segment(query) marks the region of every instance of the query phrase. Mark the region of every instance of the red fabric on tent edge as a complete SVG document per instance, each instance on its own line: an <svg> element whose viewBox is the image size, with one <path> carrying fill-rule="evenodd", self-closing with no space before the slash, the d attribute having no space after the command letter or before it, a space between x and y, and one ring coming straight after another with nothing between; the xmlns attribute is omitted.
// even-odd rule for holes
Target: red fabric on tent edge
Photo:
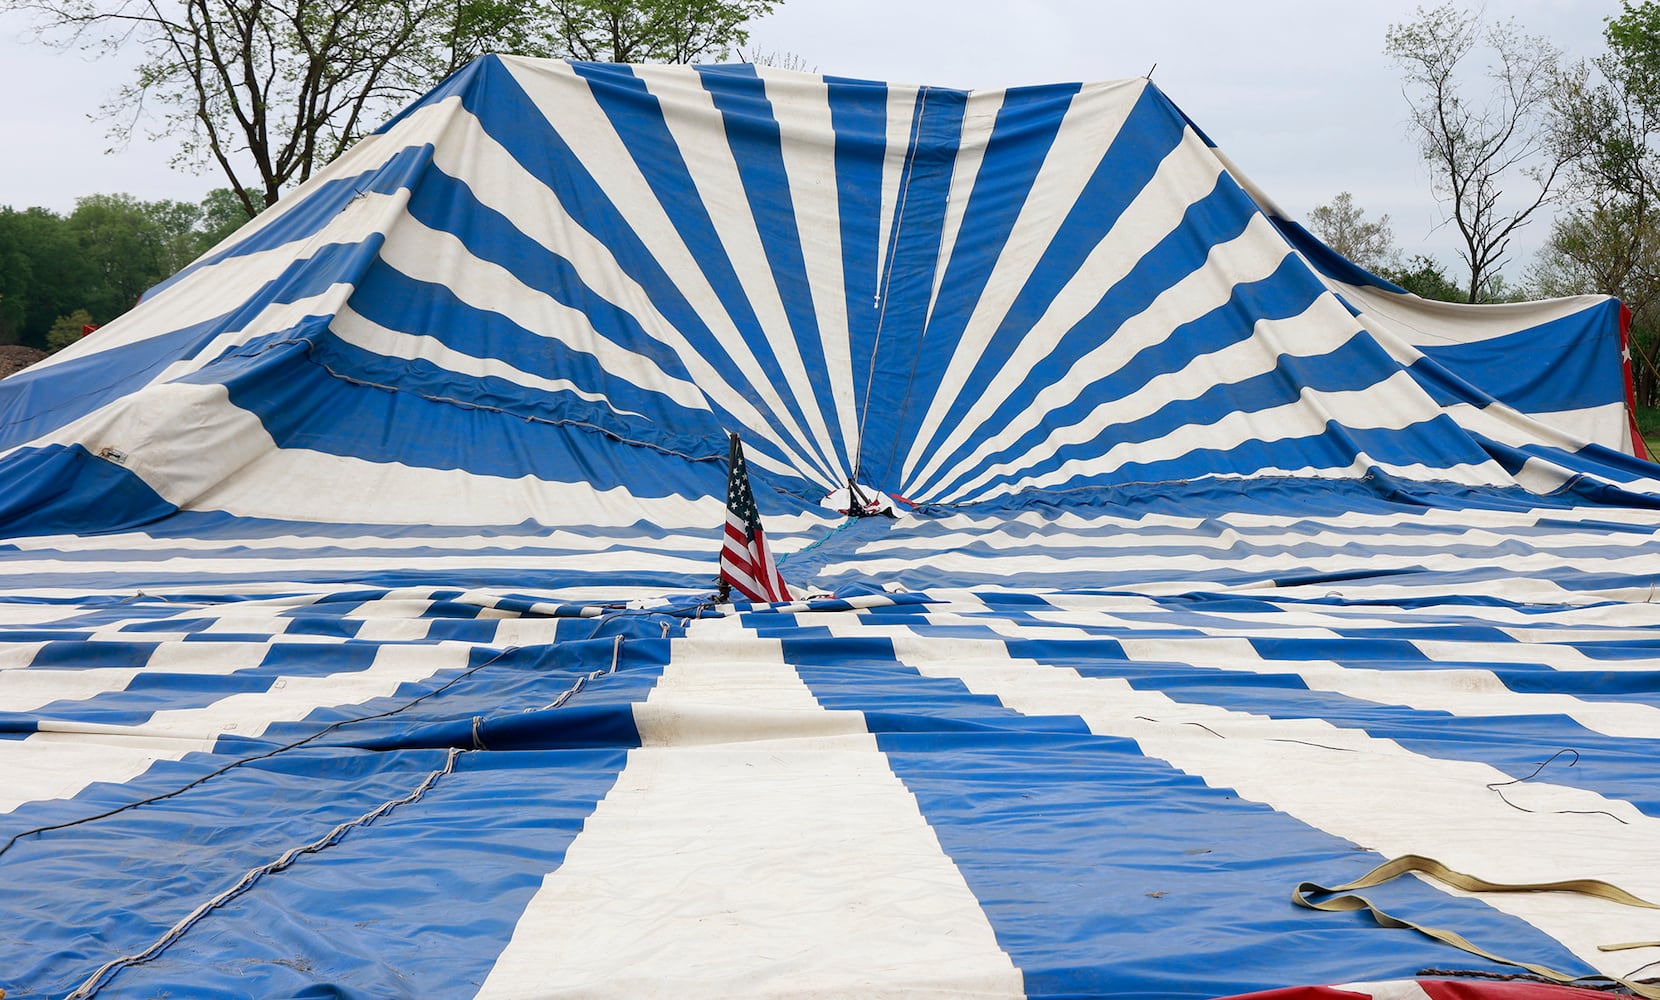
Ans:
<svg viewBox="0 0 1660 1000"><path fill-rule="evenodd" d="M1624 378L1628 421L1633 444L1633 452L1636 457L1647 460L1652 460L1637 424L1633 367L1631 355L1630 330L1632 315L1628 307L1622 301L1621 305L1619 327L1619 342L1621 353L1622 374Z"/></svg>

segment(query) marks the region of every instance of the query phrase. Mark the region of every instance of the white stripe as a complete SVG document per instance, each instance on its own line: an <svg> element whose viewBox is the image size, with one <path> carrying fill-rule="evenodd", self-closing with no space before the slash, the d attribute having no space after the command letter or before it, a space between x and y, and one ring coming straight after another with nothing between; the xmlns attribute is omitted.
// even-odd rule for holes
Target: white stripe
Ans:
<svg viewBox="0 0 1660 1000"><path fill-rule="evenodd" d="M1145 87L1145 80L1110 84L1086 84L1072 100L1015 223L955 348L940 386L960 386L984 358L987 345L1029 279L1087 185ZM953 398L949 392L937 392L906 457L901 481L911 483L917 462L929 452ZM936 463L930 463L920 478L924 478Z"/></svg>
<svg viewBox="0 0 1660 1000"><path fill-rule="evenodd" d="M886 141L883 155L880 210L876 262L876 291L879 297L886 291L885 280L888 275L888 259L893 250L889 245L895 219L903 200L903 185L906 181L905 169L915 124L916 107L921 88L915 85L889 84L887 89L886 118Z"/></svg>
<svg viewBox="0 0 1660 1000"><path fill-rule="evenodd" d="M853 456L857 449L857 415L841 236L840 197L833 149L824 149L824 136L834 135L828 86L822 79L756 66L755 70L764 82L780 132L781 148L798 226L798 232L826 368L845 455Z"/></svg>
<svg viewBox="0 0 1660 1000"><path fill-rule="evenodd" d="M173 641L160 643L148 656L143 668L0 669L0 712L28 712L57 701L83 701L99 694L123 690L141 673L157 673L220 676L259 667L274 644L265 642L229 642ZM137 642L148 638L146 633L128 633L125 639Z"/></svg>
<svg viewBox="0 0 1660 1000"><path fill-rule="evenodd" d="M1002 90L972 92L967 96L942 224L941 240L935 263L933 284L926 313L926 321L931 322L944 278L952 260L968 204L973 194L989 141L993 133L1006 93ZM1055 217L1057 225L1061 216L1058 212ZM1034 266L1038 255L1031 255Z"/></svg>
<svg viewBox="0 0 1660 1000"><path fill-rule="evenodd" d="M1321 296L1302 313L1286 320L1257 320L1251 336L1211 353L1196 356L1180 369L1156 375L1129 394L1102 402L1071 425L1057 426L1042 442L1022 454L987 468L963 489L1028 466L1064 448L1103 439L1107 429L1151 416L1167 406L1197 399L1215 386L1236 384L1274 370L1283 358L1316 356L1337 350L1362 331L1331 296ZM1215 303L1195 286L1217 284L1214 275L1190 276L1164 294L1148 310L1113 332L1124 358L1164 337ZM1018 440L1018 435L1007 433L988 440L963 464L973 464ZM1253 273L1237 276L1241 283L1269 275L1279 263L1270 253ZM1179 316L1169 315L1174 308L1183 310ZM1090 364L1088 357L1078 367Z"/></svg>
<svg viewBox="0 0 1660 1000"><path fill-rule="evenodd" d="M721 343L749 382L743 387L732 387L659 311L645 289L624 270L609 248L593 234L577 225L554 191L528 171L470 117L458 123L456 139L435 150L435 163L449 175L463 180L479 202L500 212L517 230L572 266L587 291L631 316L646 335L661 344L685 368L696 388L739 420L752 437L778 449L788 464L780 465L766 450L753 453L752 461L773 471L791 473L808 465L746 395L749 385L764 384L766 380L747 345L734 335ZM699 299L688 296L695 306Z"/></svg>
<svg viewBox="0 0 1660 1000"><path fill-rule="evenodd" d="M1104 455L1070 459L1046 474L1016 477L979 490L1002 470L1027 467L1011 463L987 469L941 498L952 503L971 497L982 501L1028 489L1058 486L1081 476L1100 477L1129 464L1174 460L1199 449L1231 449L1249 442L1268 442L1320 435L1333 420L1353 430L1399 430L1436 418L1441 411L1408 372L1400 371L1364 389L1331 391L1303 388L1293 402L1253 412L1233 410L1206 425L1186 424L1163 437L1146 441L1125 441L1111 447ZM1502 485L1479 472L1498 468L1489 462L1481 465L1460 465L1437 470L1443 480L1471 485ZM1351 465L1325 471L1357 477L1373 467L1396 473L1400 469L1371 459L1362 452ZM1299 470L1267 468L1247 471L1254 477L1291 475ZM976 451L989 452L1010 434L1005 431ZM1420 474L1406 477L1426 481L1431 467L1419 465ZM1030 452L1021 458L1027 462L1043 457ZM932 499L931 491L917 499Z"/></svg>
<svg viewBox="0 0 1660 1000"><path fill-rule="evenodd" d="M746 389L757 396L806 456L796 474L812 477L810 437L791 416L778 393L750 353L722 303L645 178L633 166L634 160L587 85L567 63L504 57L502 61L602 190L719 342L735 352L733 358L750 382ZM696 351L681 351L682 358L695 357Z"/></svg>
<svg viewBox="0 0 1660 1000"><path fill-rule="evenodd" d="M567 852L563 865L546 876L481 990L479 997L764 997L812 995L830 997L1023 996L1022 977L998 946L985 915L856 712L824 711L782 657L780 646L719 622L697 622L691 638L674 641L661 681L635 712L644 747L629 752L627 765Z"/></svg>
<svg viewBox="0 0 1660 1000"><path fill-rule="evenodd" d="M560 553L551 552L378 557L355 555L335 557L306 556L305 571L315 573L342 572L369 573L394 570L465 571L489 567L499 569L550 570L554 569L694 573L707 569L716 549L706 541L700 553L677 556L653 549L635 549L620 545L606 546L602 565L588 552ZM180 556L145 562L115 562L95 564L47 559L19 560L5 564L6 573L86 573L93 570L126 575L167 575L194 574L201 578L242 576L295 571L289 557L259 558Z"/></svg>
<svg viewBox="0 0 1660 1000"><path fill-rule="evenodd" d="M771 263L761 239L758 220L741 177L733 148L726 142L708 140L723 131L724 121L709 92L703 88L701 74L685 66L639 65L632 69L658 101L664 123L679 149L690 178L759 325L759 332L778 364L792 398L801 409L811 433L812 456L833 480L845 479L848 471L841 463L801 355L801 348L786 312ZM833 143L816 146L827 173L833 175ZM792 206L798 217L805 206Z"/></svg>
<svg viewBox="0 0 1660 1000"><path fill-rule="evenodd" d="M169 383L137 392L52 434L52 439L80 443L96 454L108 446L127 454L126 466L172 504L199 510L221 510L238 515L325 523L516 524L530 518L546 524L567 524L574 515L593 527L633 525L642 521L666 527L717 524L723 506L717 498L639 498L622 486L600 491L587 483L555 483L526 476L512 479L474 474L465 470L412 467L299 449L280 449L254 414L231 405L224 385Z"/></svg>
<svg viewBox="0 0 1660 1000"><path fill-rule="evenodd" d="M528 285L501 265L474 257L464 243L451 233L426 227L412 217L404 217L379 252L384 263L416 280L446 288L463 302L478 310L498 312L524 329L564 344L571 350L590 355L603 370L643 388L660 392L688 410L708 409L700 391L690 383L666 373L649 356L614 343L593 328L586 313L562 303L548 293Z"/></svg>
<svg viewBox="0 0 1660 1000"><path fill-rule="evenodd" d="M1660 819L1646 816L1630 804L1581 789L1536 780L1528 784L1528 813L1512 807L1486 786L1514 778L1483 763L1429 758L1406 750L1394 742L1318 720L1277 719L1205 705L1180 703L1159 692L1138 690L1119 678L1082 678L1074 670L1011 657L1001 643L931 637L893 640L898 658L927 676L958 678L974 693L995 696L1010 708L1027 715L1078 715L1098 735L1135 739L1144 753L1248 800L1264 803L1309 825L1388 857L1414 853L1433 857L1454 868L1494 881L1525 882L1590 877L1608 880L1645 899L1660 899L1660 859L1651 848L1660 838ZM1599 943L1660 939L1660 914L1599 901L1551 894L1497 894L1482 897L1488 905L1525 920L1556 939L1591 966L1610 973L1620 973L1654 956L1648 952L1606 954L1596 950ZM1588 810L1614 814L1576 815L1552 810Z"/></svg>
<svg viewBox="0 0 1660 1000"><path fill-rule="evenodd" d="M527 388L548 392L568 392L587 401L602 403L614 413L641 417L637 412L616 408L603 394L587 391L567 379L549 379L523 370L499 359L478 357L450 348L436 337L402 333L369 320L347 305L342 305L330 321L329 330L342 342L385 357L401 360L424 360L443 370L478 378L496 378ZM663 389L651 383L651 376L664 376L660 369L648 365L643 370L627 369L612 370L617 377L656 392ZM694 410L708 410L707 404L701 394L681 380L669 380L670 387L690 389L690 395L676 401ZM641 373L648 377L643 382L635 380ZM663 392L672 398L674 392Z"/></svg>
<svg viewBox="0 0 1660 1000"><path fill-rule="evenodd" d="M1532 302L1485 305L1475 309L1461 303L1447 303L1402 295L1371 286L1360 286L1328 281L1370 318L1375 317L1396 335L1421 348L1473 343L1502 337L1577 314L1608 302L1607 296L1591 295Z"/></svg>
<svg viewBox="0 0 1660 1000"><path fill-rule="evenodd" d="M1130 660L1166 663L1197 664L1213 669L1299 677L1310 690L1331 692L1377 704L1405 706L1419 711L1440 712L1463 718L1548 716L1565 716L1594 732L1623 738L1648 739L1660 735L1660 708L1637 703L1589 700L1569 695L1512 691L1490 669L1375 669L1323 660L1276 660L1261 656L1247 639L1221 638L1122 638L1119 643ZM1602 665L1607 672L1648 671L1653 665L1640 661L1612 661ZM1465 644L1464 659L1485 658L1493 643Z"/></svg>
<svg viewBox="0 0 1660 1000"><path fill-rule="evenodd" d="M198 268L128 313L99 328L97 337L83 338L32 367L40 371L69 360L132 344L211 319L243 305L252 290L278 277L288 266L330 244L360 244L372 234L385 232L406 203L408 192L406 188L391 195L364 193L350 201L319 231L267 250L231 257L217 264ZM228 242L243 242L302 205L310 193L327 183L373 172L406 148L436 141L458 116L471 119L458 98L450 98L411 114L385 133L364 138L331 164L329 169L311 178L236 232Z"/></svg>
<svg viewBox="0 0 1660 1000"><path fill-rule="evenodd" d="M1198 137L1187 129L1181 143L1164 158L1150 183L1139 193L1047 307L975 403L917 474L905 478L904 495L921 498L919 487L932 485L942 478L934 475L966 442L985 437L984 426L994 412L1015 393L1033 369L1074 326L1084 319L1116 283L1129 273L1144 254L1180 225L1188 206L1212 192L1221 168ZM1115 370L1117 364L1102 365L1098 358L1093 369L1087 360L1074 367L1073 377L1048 388L1050 397L1067 390L1069 382L1093 383L1098 372ZM962 381L942 382L941 393L947 396ZM987 316L987 322L994 325L1002 316ZM978 360L984 351L973 351L971 359ZM942 419L948 402L938 412Z"/></svg>
<svg viewBox="0 0 1660 1000"><path fill-rule="evenodd" d="M517 552L604 551L616 546L680 552L708 551L709 539L668 531L661 534L629 532L623 535L599 535L585 523L579 529L555 528L533 534L457 534L437 536L377 535L367 532L348 535L311 535L299 533L305 522L291 522L294 533L265 536L218 534L211 538L155 537L138 532L85 535L45 535L6 539L6 545L25 552L90 553L161 551L181 553L222 552L229 550L272 550L302 552L333 549L342 551L431 549L438 553L509 549ZM798 515L770 514L766 516L767 536L781 552L817 540L825 530L840 525L845 519L810 509ZM18 622L48 621L85 613L81 607L60 608L44 605L12 605L19 610ZM6 623L4 607L0 607L0 624ZM683 526L704 529L705 522ZM391 591L382 601L406 591ZM0 552L0 566L9 554Z"/></svg>
<svg viewBox="0 0 1660 1000"><path fill-rule="evenodd" d="M40 731L22 740L0 740L0 771L9 777L0 787L0 813L9 812L26 802L71 797L95 781L124 782L142 773L158 760L177 760L190 753L211 751L220 735L260 736L272 723L301 720L320 707L355 704L392 694L403 684L424 680L443 670L466 667L472 645L449 643L422 647L382 647L368 668L323 676L278 676L267 691L233 694L201 708L158 711L142 724L128 725L40 722Z"/></svg>

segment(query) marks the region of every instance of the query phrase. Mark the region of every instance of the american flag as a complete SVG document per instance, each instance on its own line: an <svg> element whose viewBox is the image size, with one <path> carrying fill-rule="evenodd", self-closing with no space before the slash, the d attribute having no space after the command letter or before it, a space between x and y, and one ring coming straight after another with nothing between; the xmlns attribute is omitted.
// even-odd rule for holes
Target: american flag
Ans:
<svg viewBox="0 0 1660 1000"><path fill-rule="evenodd" d="M730 586L754 601L788 601L792 598L766 545L756 503L750 485L739 436L732 432L730 442L727 517L720 563L720 594L724 601Z"/></svg>

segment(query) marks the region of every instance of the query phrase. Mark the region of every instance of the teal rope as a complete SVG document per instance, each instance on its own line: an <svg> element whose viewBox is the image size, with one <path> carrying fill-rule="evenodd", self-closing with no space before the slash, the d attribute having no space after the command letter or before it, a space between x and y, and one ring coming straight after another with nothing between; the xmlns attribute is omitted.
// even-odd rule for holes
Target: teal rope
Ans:
<svg viewBox="0 0 1660 1000"><path fill-rule="evenodd" d="M848 529L860 519L850 516L823 537L813 542L797 552L784 554L774 559L777 565L782 568L792 556L800 555L813 550L826 542L837 534Z"/></svg>

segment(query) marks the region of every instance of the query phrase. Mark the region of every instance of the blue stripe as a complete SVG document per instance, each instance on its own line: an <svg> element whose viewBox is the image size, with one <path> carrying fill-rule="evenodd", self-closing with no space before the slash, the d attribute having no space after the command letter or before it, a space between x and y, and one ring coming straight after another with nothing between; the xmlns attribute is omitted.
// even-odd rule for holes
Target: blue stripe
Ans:
<svg viewBox="0 0 1660 1000"><path fill-rule="evenodd" d="M756 356L772 385L782 387L788 384L714 226L709 207L704 204L683 156L663 118L660 104L628 67L584 63L573 66L577 73L589 83L595 99L621 137L631 157L719 299L722 308ZM791 392L780 392L784 408L805 428L805 411ZM704 350L715 339L705 328L687 332L695 350Z"/></svg>
<svg viewBox="0 0 1660 1000"><path fill-rule="evenodd" d="M1424 967L1452 961L1455 953L1419 935L1380 933L1366 917L1313 914L1293 908L1285 897L1303 879L1336 884L1383 860L1352 845L1143 755L1133 740L1090 735L1078 718L1023 717L951 680L927 680L897 662L886 640L784 641L784 654L826 709L865 711L870 728L984 910L1031 997L1103 996L1152 998L1215 997L1285 985L1412 977ZM1500 950L1523 951L1557 968L1586 968L1572 953L1525 923L1478 902L1447 896L1420 883L1373 890L1380 905L1433 926L1454 926ZM1181 961L1171 962L1169 935L1182 927ZM1466 955L1456 956L1459 967L1503 970Z"/></svg>
<svg viewBox="0 0 1660 1000"><path fill-rule="evenodd" d="M1483 391L1526 413L1537 414L1623 403L1626 399L1618 329L1619 302L1612 299L1544 324L1499 337L1461 344L1420 346L1425 356L1481 386ZM1550 358L1549 365L1514 363L1517 358Z"/></svg>
<svg viewBox="0 0 1660 1000"><path fill-rule="evenodd" d="M750 67L719 70L699 66L701 82L722 115L725 137L732 151L752 215L758 221L757 229L790 329L813 390L817 406L831 428L835 428L836 406L820 328L803 255L803 238L783 157L781 131L763 84ZM854 464L839 434L831 432L833 466L849 472Z"/></svg>
<svg viewBox="0 0 1660 1000"><path fill-rule="evenodd" d="M987 346L960 387L944 387L941 381L949 358L937 343L930 362L919 374L923 386L933 386L933 395L949 390L955 394L942 425L949 428L961 424L1012 355L1122 213L1146 187L1163 158L1180 143L1183 125L1159 95L1149 89L1143 92L1073 205L1066 208L1066 217L1039 258ZM966 216L963 231L969 231Z"/></svg>
<svg viewBox="0 0 1660 1000"><path fill-rule="evenodd" d="M656 484L662 496L678 495L693 498L720 494L726 479L720 453L692 456L673 455L649 446L616 450L617 439L594 431L570 433L555 425L526 421L522 415L423 397L417 389L406 391L363 385L332 375L329 362L340 355L348 356L347 369L359 367L367 353L328 337L316 353L301 342L287 344L235 365L216 365L200 374L224 381L233 404L256 415L279 448L312 450L374 462L439 469L462 469L476 475L516 479L528 475L545 481L583 483L602 491L631 483L637 496L647 495L639 485L643 476ZM313 405L322 397L331 400L327 409Z"/></svg>
<svg viewBox="0 0 1660 1000"><path fill-rule="evenodd" d="M22 449L0 458L0 479L10 484L0 497L0 519L10 537L125 529L150 522L171 513L175 508L140 479L115 463L94 456L78 445Z"/></svg>
<svg viewBox="0 0 1660 1000"><path fill-rule="evenodd" d="M872 344L874 376L861 403L861 414L876 413L877 421L862 420L861 478L882 488L897 490L886 470L904 440L903 425L912 408L927 411L927 396L916 394L916 380L923 358L945 351L946 345L924 343L930 299L941 254L945 216L960 141L968 92L924 86L916 97L909 148L906 152L879 282L876 329Z"/></svg>
<svg viewBox="0 0 1660 1000"><path fill-rule="evenodd" d="M887 112L888 88L883 84L826 76L825 83L832 121L842 260L842 276L848 325L848 339L854 390L862 412L865 388L871 377L879 309L878 290L882 261L878 259L884 158L887 147Z"/></svg>
<svg viewBox="0 0 1660 1000"><path fill-rule="evenodd" d="M122 991L180 996L295 995L328 982L343 996L406 995L413 984L481 982L545 873L554 869L638 741L628 708L652 688L666 656L665 643L629 642L617 672L596 682L570 703L570 713L606 713L615 723L585 748L569 748L558 713L541 713L541 748L527 741L512 752L469 754L420 801L356 831L321 856L305 858L205 919L159 959L120 973L113 982ZM7 972L45 995L62 995L108 958L141 949L181 916L255 867L382 802L403 796L445 759L443 751L386 746L372 753L340 746L312 746L228 772L175 799L18 844L0 867L0 891L27 901L0 914L0 934L13 943L17 966ZM577 676L609 665L613 643L604 640L525 652L490 665L422 710L506 718L544 704ZM21 809L0 826L6 832L96 811L113 803L174 788L247 750L223 739L216 753L160 765L124 786L94 786L77 799ZM314 731L329 716L354 717L409 701L409 691L390 698L313 716L313 721L272 728L270 741ZM100 884L74 911L30 887L93 878ZM85 846L124 851L129 861L121 870L86 870L78 857ZM395 723L349 727L330 738L398 729ZM341 891L343 886L382 886L395 878L398 892ZM326 968L293 961L294 955L330 955ZM512 822L479 823L507 806Z"/></svg>
<svg viewBox="0 0 1660 1000"><path fill-rule="evenodd" d="M191 274L236 258L305 242L319 233L355 200L367 194L391 194L400 190L418 190L435 170L430 170L434 149L429 143L401 149L380 165L357 175L331 179L319 185L303 200L255 232L240 238L230 247L201 259L145 293L145 298L153 297Z"/></svg>

